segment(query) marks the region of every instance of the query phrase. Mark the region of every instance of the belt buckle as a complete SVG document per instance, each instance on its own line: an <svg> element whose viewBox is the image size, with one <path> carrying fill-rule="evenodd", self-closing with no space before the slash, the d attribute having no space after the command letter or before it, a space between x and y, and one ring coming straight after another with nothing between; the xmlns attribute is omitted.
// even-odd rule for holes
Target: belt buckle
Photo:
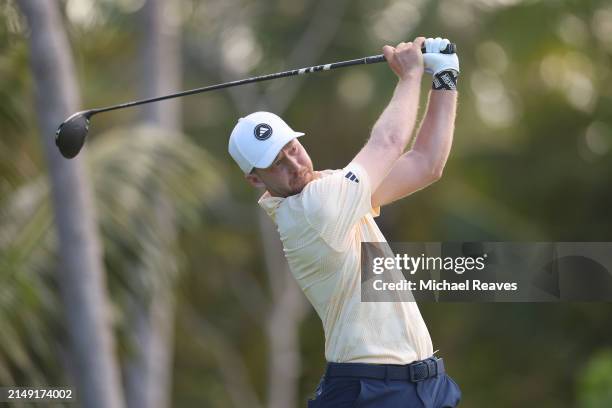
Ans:
<svg viewBox="0 0 612 408"><path fill-rule="evenodd" d="M428 364L422 361L419 362L415 364L411 364L409 367L410 381L413 382L418 382L423 381L429 377L429 368ZM424 366L427 371L427 375L420 377L422 378L417 378L415 374L416 374L417 368L421 368L419 367Z"/></svg>

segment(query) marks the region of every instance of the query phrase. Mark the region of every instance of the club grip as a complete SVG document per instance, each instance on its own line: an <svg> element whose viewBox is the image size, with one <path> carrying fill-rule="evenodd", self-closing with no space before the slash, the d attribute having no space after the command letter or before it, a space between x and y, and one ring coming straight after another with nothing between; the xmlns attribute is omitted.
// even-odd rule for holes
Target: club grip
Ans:
<svg viewBox="0 0 612 408"><path fill-rule="evenodd" d="M381 55L377 55L363 58L364 59L355 60L342 63L343 66L353 65L356 63L362 63L369 64L382 62L386 60L383 54L379 54ZM452 54L456 53L457 48L455 43L449 43L446 48L441 51L441 53L446 54ZM421 48L422 53L426 53L426 50L425 47ZM334 68L341 65L334 64Z"/></svg>

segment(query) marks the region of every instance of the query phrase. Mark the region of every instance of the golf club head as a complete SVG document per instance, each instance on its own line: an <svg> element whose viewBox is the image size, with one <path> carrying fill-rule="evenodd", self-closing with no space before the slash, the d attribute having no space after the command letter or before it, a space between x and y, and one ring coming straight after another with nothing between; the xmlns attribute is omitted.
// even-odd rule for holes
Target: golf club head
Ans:
<svg viewBox="0 0 612 408"><path fill-rule="evenodd" d="M85 142L89 127L89 118L91 115L91 111L82 111L72 115L61 124L56 132L55 142L61 153L65 158L69 159L74 157L79 153Z"/></svg>

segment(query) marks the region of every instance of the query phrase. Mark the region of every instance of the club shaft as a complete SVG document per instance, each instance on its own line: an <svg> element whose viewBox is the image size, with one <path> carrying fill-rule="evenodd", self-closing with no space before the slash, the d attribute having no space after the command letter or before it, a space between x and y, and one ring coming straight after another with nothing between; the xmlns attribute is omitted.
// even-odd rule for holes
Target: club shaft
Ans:
<svg viewBox="0 0 612 408"><path fill-rule="evenodd" d="M285 77L301 75L351 66L358 65L379 63L385 61L385 57L382 54L350 60L336 62L328 64L318 65L297 69L243 79L189 90L162 96L148 99L144 99L120 104L108 107L88 110L86 115L89 117L97 113L126 108L148 103L160 101L200 93L252 83L266 81ZM451 43L443 52L448 54L455 53L456 49L455 45Z"/></svg>

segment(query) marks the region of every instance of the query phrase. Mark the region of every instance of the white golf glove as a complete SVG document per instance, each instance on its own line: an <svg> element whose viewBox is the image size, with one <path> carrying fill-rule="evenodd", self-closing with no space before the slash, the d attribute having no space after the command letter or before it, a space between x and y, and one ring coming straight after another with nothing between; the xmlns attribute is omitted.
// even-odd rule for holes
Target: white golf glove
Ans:
<svg viewBox="0 0 612 408"><path fill-rule="evenodd" d="M433 89L439 90L440 89L452 90L456 89L457 78L460 71L459 66L459 60L457 54L445 54L441 53L450 43L448 39L437 38L427 38L425 41L425 48L426 52L423 56L424 60L424 71L433 75Z"/></svg>

